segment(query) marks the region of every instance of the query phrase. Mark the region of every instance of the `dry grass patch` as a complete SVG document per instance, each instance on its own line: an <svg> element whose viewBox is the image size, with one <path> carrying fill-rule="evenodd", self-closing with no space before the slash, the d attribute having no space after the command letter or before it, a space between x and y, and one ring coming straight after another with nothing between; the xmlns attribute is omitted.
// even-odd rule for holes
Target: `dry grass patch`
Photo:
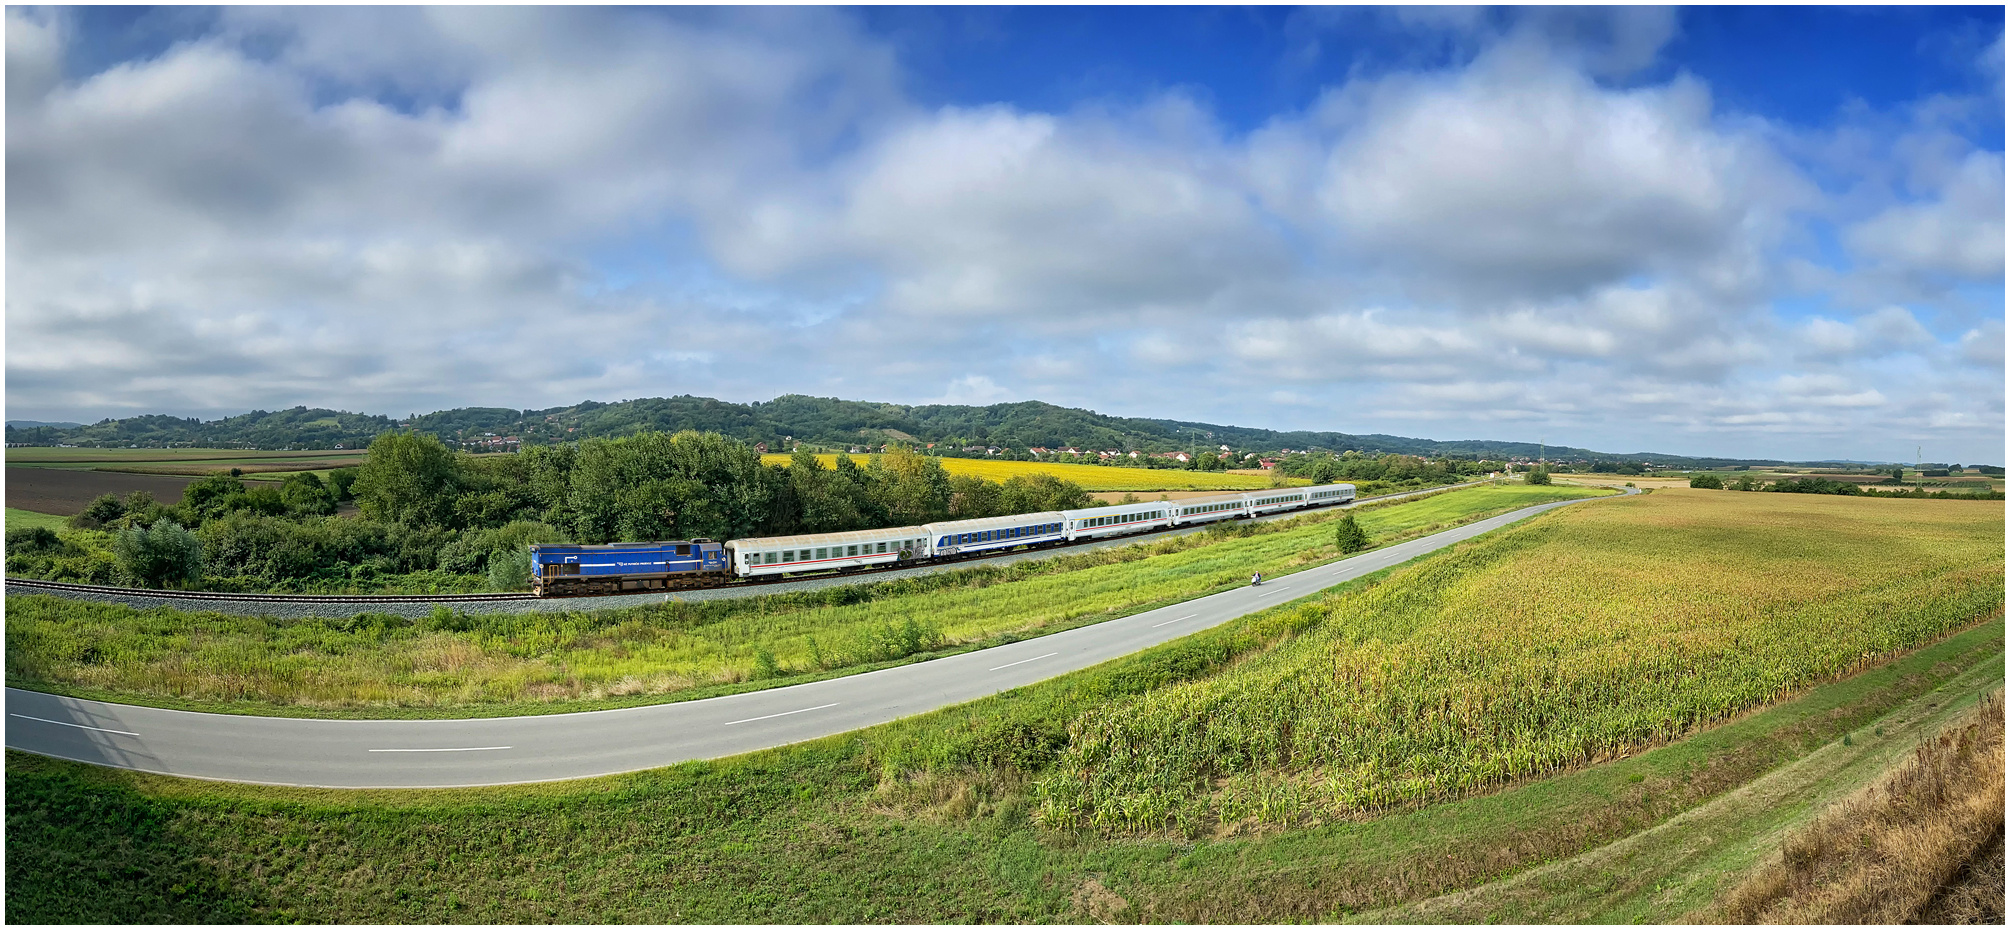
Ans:
<svg viewBox="0 0 2010 930"><path fill-rule="evenodd" d="M2001 849L2005 804L2003 695L2000 691L1988 696L1963 723L1922 744L1906 762L1880 782L1830 808L1783 844L1782 851L1729 893L1713 919L1737 923L1832 924L1891 924L1919 922L1935 907L1935 921L2002 918ZM1993 903L1979 880L1964 888L1956 880L1975 862L1988 870L1986 853L1993 842L1997 864Z"/></svg>

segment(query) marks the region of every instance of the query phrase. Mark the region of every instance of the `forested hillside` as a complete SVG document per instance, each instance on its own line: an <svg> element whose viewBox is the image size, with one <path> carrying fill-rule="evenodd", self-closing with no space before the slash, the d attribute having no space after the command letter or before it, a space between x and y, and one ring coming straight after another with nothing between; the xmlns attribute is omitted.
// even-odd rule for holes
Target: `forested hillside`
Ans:
<svg viewBox="0 0 2010 930"><path fill-rule="evenodd" d="M513 448L591 438L686 430L710 431L782 452L791 440L838 450L894 442L936 444L936 452L952 454L966 445L995 446L1018 454L1031 447L1163 452L1227 445L1239 451L1313 450L1498 459L1547 457L1553 460L1632 459L1684 466L1779 463L1773 461L1697 458L1651 453L1602 453L1578 448L1492 440L1438 441L1377 434L1272 430L1174 420L1116 417L1034 401L984 406L934 405L912 406L792 395L746 404L682 395L534 410L470 407L419 415L408 420L303 407L274 412L259 411L211 422L156 415L105 421L72 429L6 427L7 442L36 444L246 447L324 449L365 445L379 433L404 426L437 436L463 449Z"/></svg>

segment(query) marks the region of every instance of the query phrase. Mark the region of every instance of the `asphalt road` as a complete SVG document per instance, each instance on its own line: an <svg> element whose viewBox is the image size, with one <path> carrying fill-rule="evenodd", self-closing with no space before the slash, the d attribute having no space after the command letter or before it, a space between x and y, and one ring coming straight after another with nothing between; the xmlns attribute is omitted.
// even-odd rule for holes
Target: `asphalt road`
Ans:
<svg viewBox="0 0 2010 930"><path fill-rule="evenodd" d="M195 713L73 699L6 688L5 746L53 757L148 772L236 782L339 788L464 787L585 778L739 754L875 725L1042 681L1151 647L1400 563L1577 500L1537 505L1286 576L1136 615L990 649L842 678L705 700L585 713L460 720L326 720Z"/></svg>

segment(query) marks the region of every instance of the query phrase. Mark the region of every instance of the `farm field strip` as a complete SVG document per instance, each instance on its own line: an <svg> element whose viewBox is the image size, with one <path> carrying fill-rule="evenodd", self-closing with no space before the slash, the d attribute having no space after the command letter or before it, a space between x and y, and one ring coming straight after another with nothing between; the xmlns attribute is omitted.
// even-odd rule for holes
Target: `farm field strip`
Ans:
<svg viewBox="0 0 2010 930"><path fill-rule="evenodd" d="M938 581L896 580L851 592L651 604L618 610L456 615L444 620L377 615L304 619L128 607L41 597L11 598L7 605L9 682L97 698L171 700L175 706L258 705L290 713L390 716L430 709L484 707L499 712L534 712L584 701L640 703L741 684L761 673L761 656L769 656L771 679L816 675L1084 625L1240 585L1256 570L1271 576L1336 559L1330 512L1307 514L1298 527L1211 542L1206 533L995 568L976 568ZM1535 503L1588 496L1584 490L1511 486L1469 488L1357 511L1363 529L1385 541L1417 535Z"/></svg>
<svg viewBox="0 0 2010 930"><path fill-rule="evenodd" d="M1060 463L989 460L944 457L939 460L950 475L968 475L1001 482L1023 475L1046 474L1076 483L1089 491L1224 490L1258 490L1273 487L1268 477L1237 474ZM783 453L762 456L763 464L786 465L791 457ZM821 454L817 457L827 467L832 467L838 457L834 454ZM1292 486L1309 485L1304 479L1290 479ZM863 465L866 456L859 455L851 458Z"/></svg>

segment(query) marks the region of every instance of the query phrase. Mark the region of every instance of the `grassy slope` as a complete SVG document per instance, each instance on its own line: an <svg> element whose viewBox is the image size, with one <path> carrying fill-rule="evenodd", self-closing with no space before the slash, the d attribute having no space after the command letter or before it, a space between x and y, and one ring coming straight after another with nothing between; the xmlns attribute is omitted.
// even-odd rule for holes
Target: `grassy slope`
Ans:
<svg viewBox="0 0 2010 930"><path fill-rule="evenodd" d="M1254 490L1272 487L1270 477L1263 476L1165 469L1151 469L1045 462L1028 462L981 459L941 458L944 468L952 475L971 475L1001 482L1016 476L1043 473L1074 482L1091 491L1125 491L1218 489L1227 490ZM788 464L790 455L770 454L763 457L764 464ZM831 467L837 458L833 453L818 456L825 466ZM1311 483L1302 479L1289 479L1293 487ZM864 465L865 456L853 456L854 460Z"/></svg>
<svg viewBox="0 0 2010 930"><path fill-rule="evenodd" d="M1327 918L1449 891L1620 840L1856 733L1920 699L1950 707L2002 679L2002 623L1989 622L1888 664L1654 751L1489 795L1370 820L1219 841L1114 840L1031 829L1010 759L1036 752L1050 720L1107 698L1221 668L1295 610L1262 622L1211 631L1089 672L872 730L713 763L558 785L452 792L344 792L232 786L114 772L10 752L7 757L7 919L11 922L177 922L295 920L323 922L633 922L1270 921ZM967 761L963 777L907 776L930 758Z"/></svg>
<svg viewBox="0 0 2010 930"><path fill-rule="evenodd" d="M620 706L748 689L757 649L770 649L782 674L767 686L883 666L893 660L1053 632L1204 595L1243 583L1254 570L1274 576L1338 558L1329 523L1339 514L1325 511L1262 527L1233 526L1257 535L1209 542L1207 534L996 569L979 568L931 579L892 582L836 593L662 605L592 613L485 615L451 620L460 629L366 617L296 621L85 604L44 596L8 601L7 673L10 684L82 696L198 709L350 716L489 715ZM1502 487L1467 489L1361 509L1358 521L1382 545L1542 501L1586 496L1584 489ZM936 636L900 647L908 619L917 617Z"/></svg>
<svg viewBox="0 0 2010 930"><path fill-rule="evenodd" d="M1935 690L1849 732L1849 742L1838 740L1683 815L1604 847L1471 890L1406 906L1357 915L1362 923L1584 922L1613 924L1676 919L1697 913L1780 845L1786 835L1809 822L1827 806L1879 780L1919 744L1974 709L1978 697L2002 686L2005 665L2001 651L1954 676ZM1900 663L1867 673L1854 682L1858 687L1900 684L1909 669ZM2003 629L2000 617L1976 631L2000 639Z"/></svg>
<svg viewBox="0 0 2010 930"><path fill-rule="evenodd" d="M12 508L5 508L4 518L6 529L42 526L53 530L61 530L67 527L67 517Z"/></svg>

